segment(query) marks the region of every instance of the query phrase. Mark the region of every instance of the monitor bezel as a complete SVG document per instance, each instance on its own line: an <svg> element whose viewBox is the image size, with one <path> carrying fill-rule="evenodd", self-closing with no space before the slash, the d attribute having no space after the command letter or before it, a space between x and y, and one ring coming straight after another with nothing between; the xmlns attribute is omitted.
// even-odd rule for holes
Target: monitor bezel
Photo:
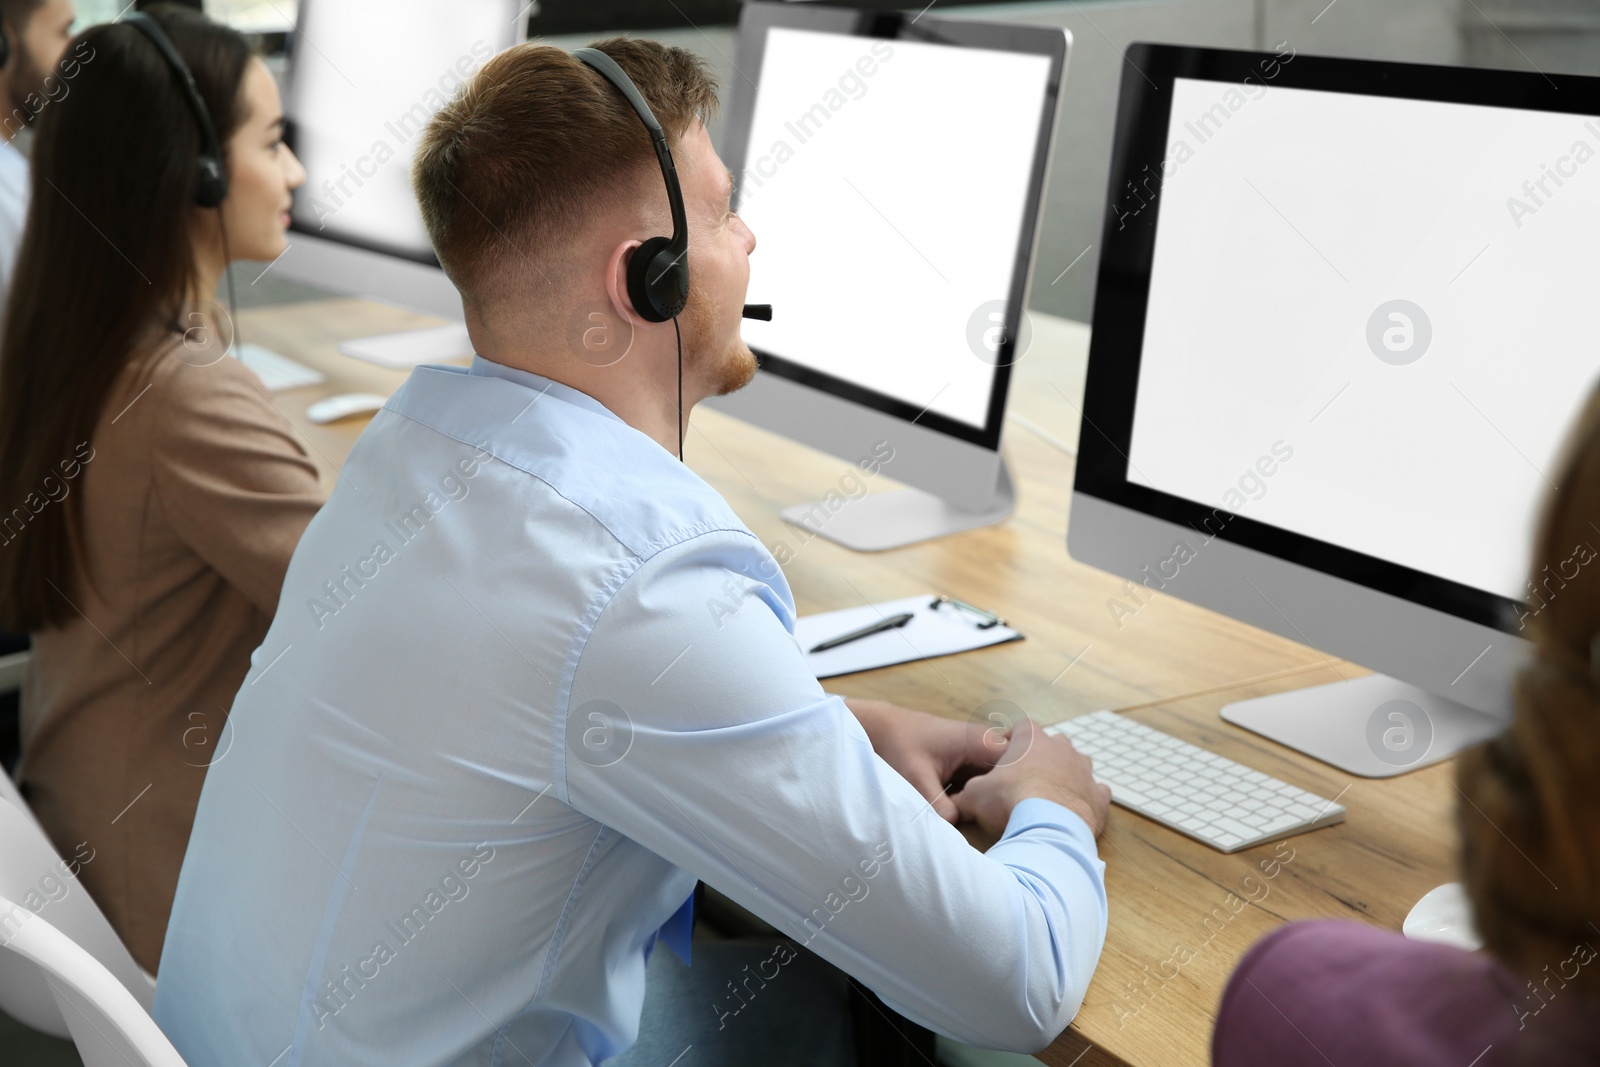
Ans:
<svg viewBox="0 0 1600 1067"><path fill-rule="evenodd" d="M1123 69L1109 178L1075 484L1075 491L1403 599L1512 635L1522 632L1518 619L1528 610L1522 602L1128 481L1129 456L1161 196L1126 198L1124 190L1149 191L1148 169L1159 175L1166 155L1173 83L1176 78L1242 83L1252 75L1260 81L1263 61L1280 60L1272 85L1312 90L1600 116L1600 78L1325 57L1278 52L1226 50L1138 42L1129 48Z"/></svg>
<svg viewBox="0 0 1600 1067"><path fill-rule="evenodd" d="M998 452L1013 365L1019 357L1015 351L1030 285L1033 253L1037 240L1070 38L1060 29L943 18L911 12L866 10L822 4L748 0L742 6L736 34L733 87L728 100L720 156L734 175L744 175L756 95L749 87L758 85L768 29L787 28L859 37L937 43L1045 56L1050 66L1007 304L1004 339L998 353L984 426L978 427L809 367L752 345L762 371L863 407ZM735 211L741 189L735 188Z"/></svg>

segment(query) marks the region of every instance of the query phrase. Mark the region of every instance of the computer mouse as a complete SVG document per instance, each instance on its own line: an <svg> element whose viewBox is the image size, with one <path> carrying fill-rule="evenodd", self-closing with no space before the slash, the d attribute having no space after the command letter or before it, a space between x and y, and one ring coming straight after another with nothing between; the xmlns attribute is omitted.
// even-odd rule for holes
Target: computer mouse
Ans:
<svg viewBox="0 0 1600 1067"><path fill-rule="evenodd" d="M1428 892L1412 908L1403 923L1403 933L1411 939L1449 944L1474 952L1482 946L1482 941L1474 928L1471 905L1461 883L1447 883Z"/></svg>
<svg viewBox="0 0 1600 1067"><path fill-rule="evenodd" d="M388 398L382 395L369 393L348 393L329 396L310 404L306 410L306 417L312 423L323 424L356 415L373 413L381 409Z"/></svg>

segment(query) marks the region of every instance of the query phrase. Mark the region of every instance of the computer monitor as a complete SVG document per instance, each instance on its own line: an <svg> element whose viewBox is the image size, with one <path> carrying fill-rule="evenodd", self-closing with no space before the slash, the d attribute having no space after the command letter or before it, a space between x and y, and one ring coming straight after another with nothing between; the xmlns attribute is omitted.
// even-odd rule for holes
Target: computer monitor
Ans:
<svg viewBox="0 0 1600 1067"><path fill-rule="evenodd" d="M748 2L741 7L721 155L736 177L736 208L758 239L751 261L750 299L774 304L772 321L746 323L743 334L762 364L753 384L710 405L912 487L894 493L844 494L782 512L787 520L856 549L878 550L1001 520L1011 513L1015 494L999 448L1012 363L1026 354L1024 307L1070 38L1064 30L805 4Z"/></svg>
<svg viewBox="0 0 1600 1067"><path fill-rule="evenodd" d="M1503 729L1510 713L1511 677L1531 651L1522 629L1588 557L1547 561L1536 588L1529 581L1534 528L1572 418L1595 382L1591 308L1600 284L1600 163L1600 79L1312 57L1282 46L1273 54L1137 44L1123 72L1067 548L1074 557L1130 579L1107 603L1108 624L1127 628L1154 591L1167 592L1379 672L1369 677L1228 705L1223 717L1358 774L1378 777L1425 765Z"/></svg>
<svg viewBox="0 0 1600 1067"><path fill-rule="evenodd" d="M487 59L521 40L521 5L514 0L387 0L378 19L371 5L353 0L300 0L294 34L288 39L284 97L286 137L307 171L306 181L295 193L287 248L273 269L275 273L337 292L375 299L453 321L419 349L415 338L396 337L388 345L370 338L362 347L382 360L416 362L470 353L459 295L435 259L410 183L410 163L426 122Z"/></svg>

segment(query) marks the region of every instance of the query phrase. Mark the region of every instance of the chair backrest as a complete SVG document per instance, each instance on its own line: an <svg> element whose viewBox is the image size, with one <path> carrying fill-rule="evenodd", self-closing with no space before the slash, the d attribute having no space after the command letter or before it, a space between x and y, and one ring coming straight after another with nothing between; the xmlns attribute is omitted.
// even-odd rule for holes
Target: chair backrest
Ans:
<svg viewBox="0 0 1600 1067"><path fill-rule="evenodd" d="M0 895L0 958L23 960L40 974L43 985L54 999L85 1067L185 1067L184 1061L151 1018L148 1011L111 972L93 956L40 915Z"/></svg>
<svg viewBox="0 0 1600 1067"><path fill-rule="evenodd" d="M107 970L146 1013L154 1001L152 986L100 910L76 877L83 857L76 855L71 863L62 860L5 774L0 770L0 897L15 903L18 909L29 916L48 918L52 928L88 953ZM42 971L21 955L0 953L0 1009L24 1024L59 1038L72 1038L72 1020L65 1016Z"/></svg>
<svg viewBox="0 0 1600 1067"><path fill-rule="evenodd" d="M24 812L36 822L30 808L9 775L0 770L0 800L5 800Z"/></svg>

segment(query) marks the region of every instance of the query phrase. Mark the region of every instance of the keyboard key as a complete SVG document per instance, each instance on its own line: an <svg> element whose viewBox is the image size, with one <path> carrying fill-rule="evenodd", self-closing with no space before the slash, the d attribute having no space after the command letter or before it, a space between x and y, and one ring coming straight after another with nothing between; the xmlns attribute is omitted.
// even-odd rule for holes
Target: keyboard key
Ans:
<svg viewBox="0 0 1600 1067"><path fill-rule="evenodd" d="M1225 833L1230 833L1238 836L1241 840L1256 836L1255 830L1232 818L1224 817L1213 820L1213 824Z"/></svg>

